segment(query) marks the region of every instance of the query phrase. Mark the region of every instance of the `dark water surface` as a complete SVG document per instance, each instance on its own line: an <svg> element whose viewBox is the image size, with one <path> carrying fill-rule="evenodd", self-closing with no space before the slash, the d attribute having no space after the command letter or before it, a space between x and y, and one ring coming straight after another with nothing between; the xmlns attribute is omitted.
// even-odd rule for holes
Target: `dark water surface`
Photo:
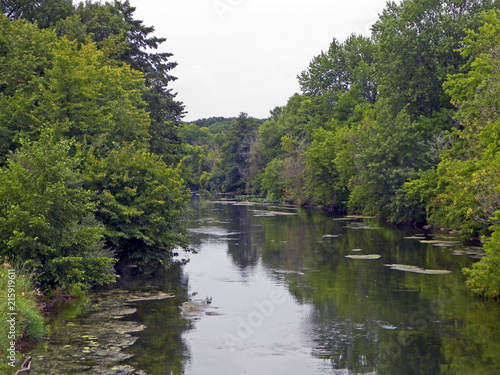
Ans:
<svg viewBox="0 0 500 375"><path fill-rule="evenodd" d="M95 296L101 309L75 318L64 318L56 325L51 343L37 354L44 353L44 360L35 363L43 374L60 373L233 375L376 374L500 374L500 304L477 299L467 292L461 270L476 261L474 250L459 245L454 238L413 230L386 227L374 220L358 218L338 218L316 211L267 205L250 205L193 200L190 227L192 247L198 252L180 255L190 259L189 263L175 273L156 275L155 279L141 280ZM163 292L169 298L147 299L126 299L123 305L110 308L127 310L107 320L126 324L123 345L106 344L106 330L120 330L98 322L109 300L116 301L137 291ZM80 366L60 370L69 359ZM59 372L50 370L58 357ZM74 327L88 329L85 335ZM373 259L359 259L371 254Z"/></svg>

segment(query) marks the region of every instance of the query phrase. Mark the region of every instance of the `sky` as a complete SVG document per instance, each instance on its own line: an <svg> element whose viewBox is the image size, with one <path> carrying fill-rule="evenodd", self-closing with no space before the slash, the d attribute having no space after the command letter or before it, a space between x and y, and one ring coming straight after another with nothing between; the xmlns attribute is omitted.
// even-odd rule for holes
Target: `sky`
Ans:
<svg viewBox="0 0 500 375"><path fill-rule="evenodd" d="M135 7L135 18L143 21L145 26L155 26L155 36L168 38L160 48L160 52L169 52L175 55L170 59L179 65L170 72L178 79L170 85L177 94L176 99L184 103L187 113L183 120L187 121L216 116L235 117L244 112L255 118L267 118L271 110L278 106L284 106L293 94L301 91L296 76L306 69L313 57L328 49L333 37L342 42L352 33L369 36L371 27L385 7L387 0L182 0L130 0L131 5Z"/></svg>

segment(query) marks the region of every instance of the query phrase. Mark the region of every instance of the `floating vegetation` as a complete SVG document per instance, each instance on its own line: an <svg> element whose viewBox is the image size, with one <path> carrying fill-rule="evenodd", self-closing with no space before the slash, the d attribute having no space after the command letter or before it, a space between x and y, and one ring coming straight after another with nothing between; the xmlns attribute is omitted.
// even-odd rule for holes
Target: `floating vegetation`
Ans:
<svg viewBox="0 0 500 375"><path fill-rule="evenodd" d="M254 211L254 216L257 217L265 217L284 216L294 216L298 214L295 212L284 212L278 211L258 210L252 210L253 213Z"/></svg>
<svg viewBox="0 0 500 375"><path fill-rule="evenodd" d="M187 317L195 318L199 317L199 315L203 314L213 316L221 315L217 310L217 308L210 305L211 303L211 297L209 300L208 298L204 300L192 300L184 302L179 308L180 308L183 314Z"/></svg>
<svg viewBox="0 0 500 375"><path fill-rule="evenodd" d="M456 241L440 241L438 242L433 244L433 246L442 247L454 247L460 244L460 242Z"/></svg>
<svg viewBox="0 0 500 375"><path fill-rule="evenodd" d="M396 330L398 327L388 323L381 322L377 322L379 326L383 329L388 330Z"/></svg>
<svg viewBox="0 0 500 375"><path fill-rule="evenodd" d="M161 300L166 299L173 298L176 296L172 293L168 293L158 292L151 293L145 292L139 295L135 294L132 294L131 297L128 301L129 302L148 301L153 300Z"/></svg>
<svg viewBox="0 0 500 375"><path fill-rule="evenodd" d="M180 308L184 314L197 314L205 312L207 306L203 302L191 301L185 301L180 307Z"/></svg>
<svg viewBox="0 0 500 375"><path fill-rule="evenodd" d="M358 220L358 217L347 216L347 217L334 218L333 221L337 221L341 222L346 221L354 221Z"/></svg>
<svg viewBox="0 0 500 375"><path fill-rule="evenodd" d="M415 236L404 237L404 239L413 240L418 240L420 243L425 244L430 244L437 247L453 247L461 244L460 243L459 241L451 241L447 239L453 239L453 237L443 237L445 236L436 237L436 239L431 240L425 239L424 235L413 235ZM444 238L444 240L441 240L437 238Z"/></svg>
<svg viewBox="0 0 500 375"><path fill-rule="evenodd" d="M425 244L432 244L433 246L440 247L453 247L460 244L460 242L458 241L452 241L432 240L421 240L418 242Z"/></svg>
<svg viewBox="0 0 500 375"><path fill-rule="evenodd" d="M135 333L144 330L145 326L134 321L130 317L136 310L133 306L129 306L132 302L151 299L155 297L165 297L166 293L138 292L131 293L114 290L106 292L99 292L91 295L92 301L88 306L84 317L76 317L66 324L56 323L58 329L51 334L50 345L46 346L40 345L36 353L31 353L35 359L31 371L37 374L67 374L86 373L115 375L122 374L145 374L129 366L125 372L125 367L119 363L133 356L123 350L134 344L138 337ZM124 316L129 316L128 320L123 320Z"/></svg>
<svg viewBox="0 0 500 375"><path fill-rule="evenodd" d="M365 255L347 255L344 257L352 259L368 260L372 260L379 259L381 258L381 255L377 254L367 254Z"/></svg>
<svg viewBox="0 0 500 375"><path fill-rule="evenodd" d="M212 204L236 204L240 202L233 200L218 200L214 201L208 200L207 203Z"/></svg>
<svg viewBox="0 0 500 375"><path fill-rule="evenodd" d="M481 247L471 247L461 250L456 250L451 253L456 256L461 256L466 255L474 259L480 259L486 256L486 254L484 251Z"/></svg>
<svg viewBox="0 0 500 375"><path fill-rule="evenodd" d="M350 223L343 228L345 228L357 230L378 230L382 229L381 227L377 227L362 223L350 222L352 223Z"/></svg>
<svg viewBox="0 0 500 375"><path fill-rule="evenodd" d="M241 234L241 232L228 232L225 228L214 226L201 226L203 227L194 228L190 228L187 230L191 233L203 235L215 236L218 237L233 236Z"/></svg>
<svg viewBox="0 0 500 375"><path fill-rule="evenodd" d="M235 206L252 206L256 205L269 204L269 202L252 202L240 201L242 202L231 203Z"/></svg>
<svg viewBox="0 0 500 375"><path fill-rule="evenodd" d="M409 272L423 274L436 275L440 275L451 274L452 272L453 271L445 270L439 270L425 269L415 266L410 265L394 264L384 264L384 266L388 267L392 270L397 270L405 272Z"/></svg>
<svg viewBox="0 0 500 375"><path fill-rule="evenodd" d="M297 207L293 206L288 206L282 205L284 206L269 206L269 208L274 209L282 210L280 209L286 210L290 210L297 211Z"/></svg>
<svg viewBox="0 0 500 375"><path fill-rule="evenodd" d="M285 274L287 275L294 274L302 276L306 275L303 272L291 270L273 270L274 273L279 274Z"/></svg>

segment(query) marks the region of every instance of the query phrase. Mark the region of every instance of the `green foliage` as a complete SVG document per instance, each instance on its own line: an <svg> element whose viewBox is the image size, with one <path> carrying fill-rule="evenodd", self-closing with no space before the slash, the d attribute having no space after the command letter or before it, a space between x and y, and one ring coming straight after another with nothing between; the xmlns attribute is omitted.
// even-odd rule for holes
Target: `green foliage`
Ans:
<svg viewBox="0 0 500 375"><path fill-rule="evenodd" d="M488 256L465 272L469 277L467 284L474 292L490 297L496 297L500 294L499 290L498 244L500 239L498 235L498 224L500 217L500 177L498 172L500 168L500 118L498 114L500 106L499 95L500 58L498 46L500 45L500 23L498 10L482 14L486 23L476 31L469 31L461 49L462 56L468 60L464 67L465 73L450 75L444 86L458 110L455 117L461 127L453 132L449 137L452 141L451 146L441 154L441 160L435 170L422 174L421 178L405 185L406 190L426 203L428 219L432 224L458 230L462 237L467 238L483 235ZM492 232L491 238L487 236Z"/></svg>
<svg viewBox="0 0 500 375"><path fill-rule="evenodd" d="M20 134L36 139L42 127L49 126L56 129L58 135L69 138L74 138L85 144L100 145L103 152L112 147L114 142L129 142L133 141L146 146L150 137L148 130L150 122L145 108L146 104L142 99L142 93L145 89L143 75L126 65L110 66L106 57L92 44L79 46L75 43L64 39L56 40L54 34L37 28L22 21L9 22L1 33L8 42L5 46L3 59L10 62L3 67L2 76L8 78L0 99L0 128L10 137L5 140L4 151L15 148ZM40 41L40 48L35 49L24 38ZM20 73L24 77L21 85L16 84ZM17 61L21 64L21 71L12 64ZM12 40L8 41L11 35L21 33ZM23 59L24 53L32 58ZM18 44L17 37L23 38Z"/></svg>
<svg viewBox="0 0 500 375"><path fill-rule="evenodd" d="M279 201L284 199L286 190L286 182L281 174L284 169L285 160L277 158L269 163L260 177L260 182L261 192L265 193L266 199L273 201Z"/></svg>
<svg viewBox="0 0 500 375"><path fill-rule="evenodd" d="M310 95L319 96L329 93L332 97L336 101L345 93L350 91L358 93L360 98L371 103L375 103L377 90L374 80L374 62L376 49L371 39L362 36L352 35L342 44L335 39L333 40L327 52L323 52L312 60L307 71L302 72L298 77L302 92Z"/></svg>
<svg viewBox="0 0 500 375"><path fill-rule="evenodd" d="M224 134L230 131L231 128L236 119L236 118L212 117L210 118L206 118L197 120L193 123L201 128L208 128L211 134Z"/></svg>
<svg viewBox="0 0 500 375"><path fill-rule="evenodd" d="M404 112L393 118L386 109L382 108L375 123L363 129L363 137L369 137L362 142L365 146L356 157L356 174L355 179L351 181L352 185L352 193L349 200L349 210L369 215L380 215L388 218L392 213L391 206L396 197L396 191L409 179L416 176L416 171L423 166L425 154L423 150L423 131L417 123L411 121L409 116Z"/></svg>
<svg viewBox="0 0 500 375"><path fill-rule="evenodd" d="M2 292L0 296L0 313L2 317L0 331L0 354L5 358L7 355L7 349L10 345L10 341L21 339L32 341L42 338L46 334L47 330L44 318L36 305L36 293L40 291L34 288L33 275L29 274L24 267L15 267L5 261L0 267L0 289ZM15 340L9 339L9 330L10 326L6 320L11 312L8 298L9 296L8 290L9 286L15 290L15 303L16 321ZM15 288L9 284L9 280L15 281ZM0 367L0 371L7 369Z"/></svg>
<svg viewBox="0 0 500 375"><path fill-rule="evenodd" d="M479 27L479 14L484 10L499 5L494 1L468 1L446 0L441 1L423 0L404 1L398 5L394 2L388 3L379 20L373 27L373 36L378 47L376 75L381 97L390 99L391 112L395 115L406 107L413 120L422 115L429 116L433 113L449 106L449 100L442 87L447 75L457 72L464 61L455 50L465 35L464 30Z"/></svg>
<svg viewBox="0 0 500 375"><path fill-rule="evenodd" d="M170 72L178 64L169 60L173 54L166 52L157 52L160 46L167 39L153 36L154 27L145 26L142 21L134 19L135 8L131 6L129 0L100 3L95 3L87 0L78 5L75 11L75 18L69 21L73 23L68 26L68 21L58 24L58 30L60 34L76 37L80 34L96 42L99 48L111 57L128 65L133 69L143 73L145 80L146 89L141 92L146 103L151 122L149 130L151 137L149 141L151 151L163 157L166 162L179 161L181 149L180 140L177 134L178 123L184 112L183 104L175 99L176 94L169 88L169 84L176 79Z"/></svg>
<svg viewBox="0 0 500 375"><path fill-rule="evenodd" d="M57 40L55 34L49 31L40 31L36 26L24 21L18 21L14 22L0 16L0 143L0 165L4 163L8 152L19 146L18 139L19 133L28 129L28 124L34 121L24 109L33 101L31 93L37 88L36 79L41 77L51 65L53 47Z"/></svg>
<svg viewBox="0 0 500 375"><path fill-rule="evenodd" d="M329 206L341 211L346 209L346 204L348 196L347 191L347 186L341 178L337 169L335 162L337 155L337 150L336 133L319 128L314 134L313 141L305 153L306 161L307 190L310 195L310 200L313 205L325 206Z"/></svg>
<svg viewBox="0 0 500 375"><path fill-rule="evenodd" d="M234 123L221 148L221 161L223 173L223 178L221 182L221 192L242 192L246 190L246 184L245 179L248 174L250 149L253 143L255 143L258 126L258 122L242 112Z"/></svg>
<svg viewBox="0 0 500 375"><path fill-rule="evenodd" d="M0 3L0 8L3 14L10 19L14 20L22 18L33 23L37 23L40 28L47 28L53 25L58 21L67 17L73 12L73 4L72 0L2 0Z"/></svg>
<svg viewBox="0 0 500 375"><path fill-rule="evenodd" d="M167 167L160 157L150 153L132 144L122 144L121 146L110 151L105 158L100 159L90 154L86 160L87 186L96 193L99 200L96 217L104 225L107 245L114 250L121 261L131 261L147 264L168 264L173 255L172 251L176 246L185 245L182 222L183 209L189 197L179 169Z"/></svg>
<svg viewBox="0 0 500 375"><path fill-rule="evenodd" d="M0 254L18 262L27 261L29 266L35 268L36 278L44 288L48 288L76 283L88 284L95 283L99 284L108 283L114 280L113 261L111 254L102 248L103 227L94 220L93 215L95 204L91 202L92 193L82 187L82 177L77 170L79 159L69 157L69 152L72 145L71 141L56 141L51 133L43 132L39 141L26 143L10 157L6 168L0 171Z"/></svg>
<svg viewBox="0 0 500 375"><path fill-rule="evenodd" d="M476 294L489 298L500 298L500 228L498 224L490 228L493 232L491 236L485 239L484 248L487 256L477 263L474 264L471 269L464 269L464 273L468 278L466 284Z"/></svg>
<svg viewBox="0 0 500 375"><path fill-rule="evenodd" d="M167 39L152 36L154 29L133 18L134 9L127 0L102 3L80 2L75 8L69 0L6 1L0 4L6 17L0 17L0 167L0 254L26 263L35 269L36 280L43 288L70 287L84 289L88 285L109 283L115 279L113 253L103 249L104 243L118 254L120 260L138 260L143 263L166 263L172 258L174 246L183 245L182 212L188 196L180 168L168 168L164 161L179 163L185 150L192 159L201 158L202 150L182 148L176 132L184 108L167 85L176 78L169 73L177 65L170 61L171 53L154 51ZM205 170L201 164L199 174Z"/></svg>

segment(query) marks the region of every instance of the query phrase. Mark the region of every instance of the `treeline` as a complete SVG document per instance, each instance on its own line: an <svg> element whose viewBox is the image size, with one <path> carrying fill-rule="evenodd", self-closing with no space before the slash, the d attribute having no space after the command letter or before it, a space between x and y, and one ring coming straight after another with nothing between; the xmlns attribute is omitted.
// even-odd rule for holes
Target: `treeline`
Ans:
<svg viewBox="0 0 500 375"><path fill-rule="evenodd" d="M115 280L115 264L120 261L152 265L169 265L175 246L185 245L182 224L182 211L190 196L179 164L182 158L182 147L176 129L185 109L168 86L174 78L170 72L176 64L170 60L171 54L155 52L165 40L152 35L154 29L133 18L134 9L127 0L102 3L82 2L75 6L71 0L17 1L1 1L0 39L0 256L13 265L23 265L24 270L33 270L33 280L41 291L108 283Z"/></svg>
<svg viewBox="0 0 500 375"><path fill-rule="evenodd" d="M500 177L499 173L500 47L499 1L481 0L405 0L398 4L389 2L372 29L371 37L352 35L342 43L334 39L328 50L313 58L307 70L297 76L302 92L291 97L286 105L272 110L269 118L262 123L243 114L226 130L220 120L183 125L181 132L190 145L186 146L189 154L188 166L195 174L191 183L208 190L256 195L269 199L330 208L339 212L377 216L393 223L433 226L455 230L465 239L483 237L488 256L468 271L470 288L491 298L500 295Z"/></svg>

